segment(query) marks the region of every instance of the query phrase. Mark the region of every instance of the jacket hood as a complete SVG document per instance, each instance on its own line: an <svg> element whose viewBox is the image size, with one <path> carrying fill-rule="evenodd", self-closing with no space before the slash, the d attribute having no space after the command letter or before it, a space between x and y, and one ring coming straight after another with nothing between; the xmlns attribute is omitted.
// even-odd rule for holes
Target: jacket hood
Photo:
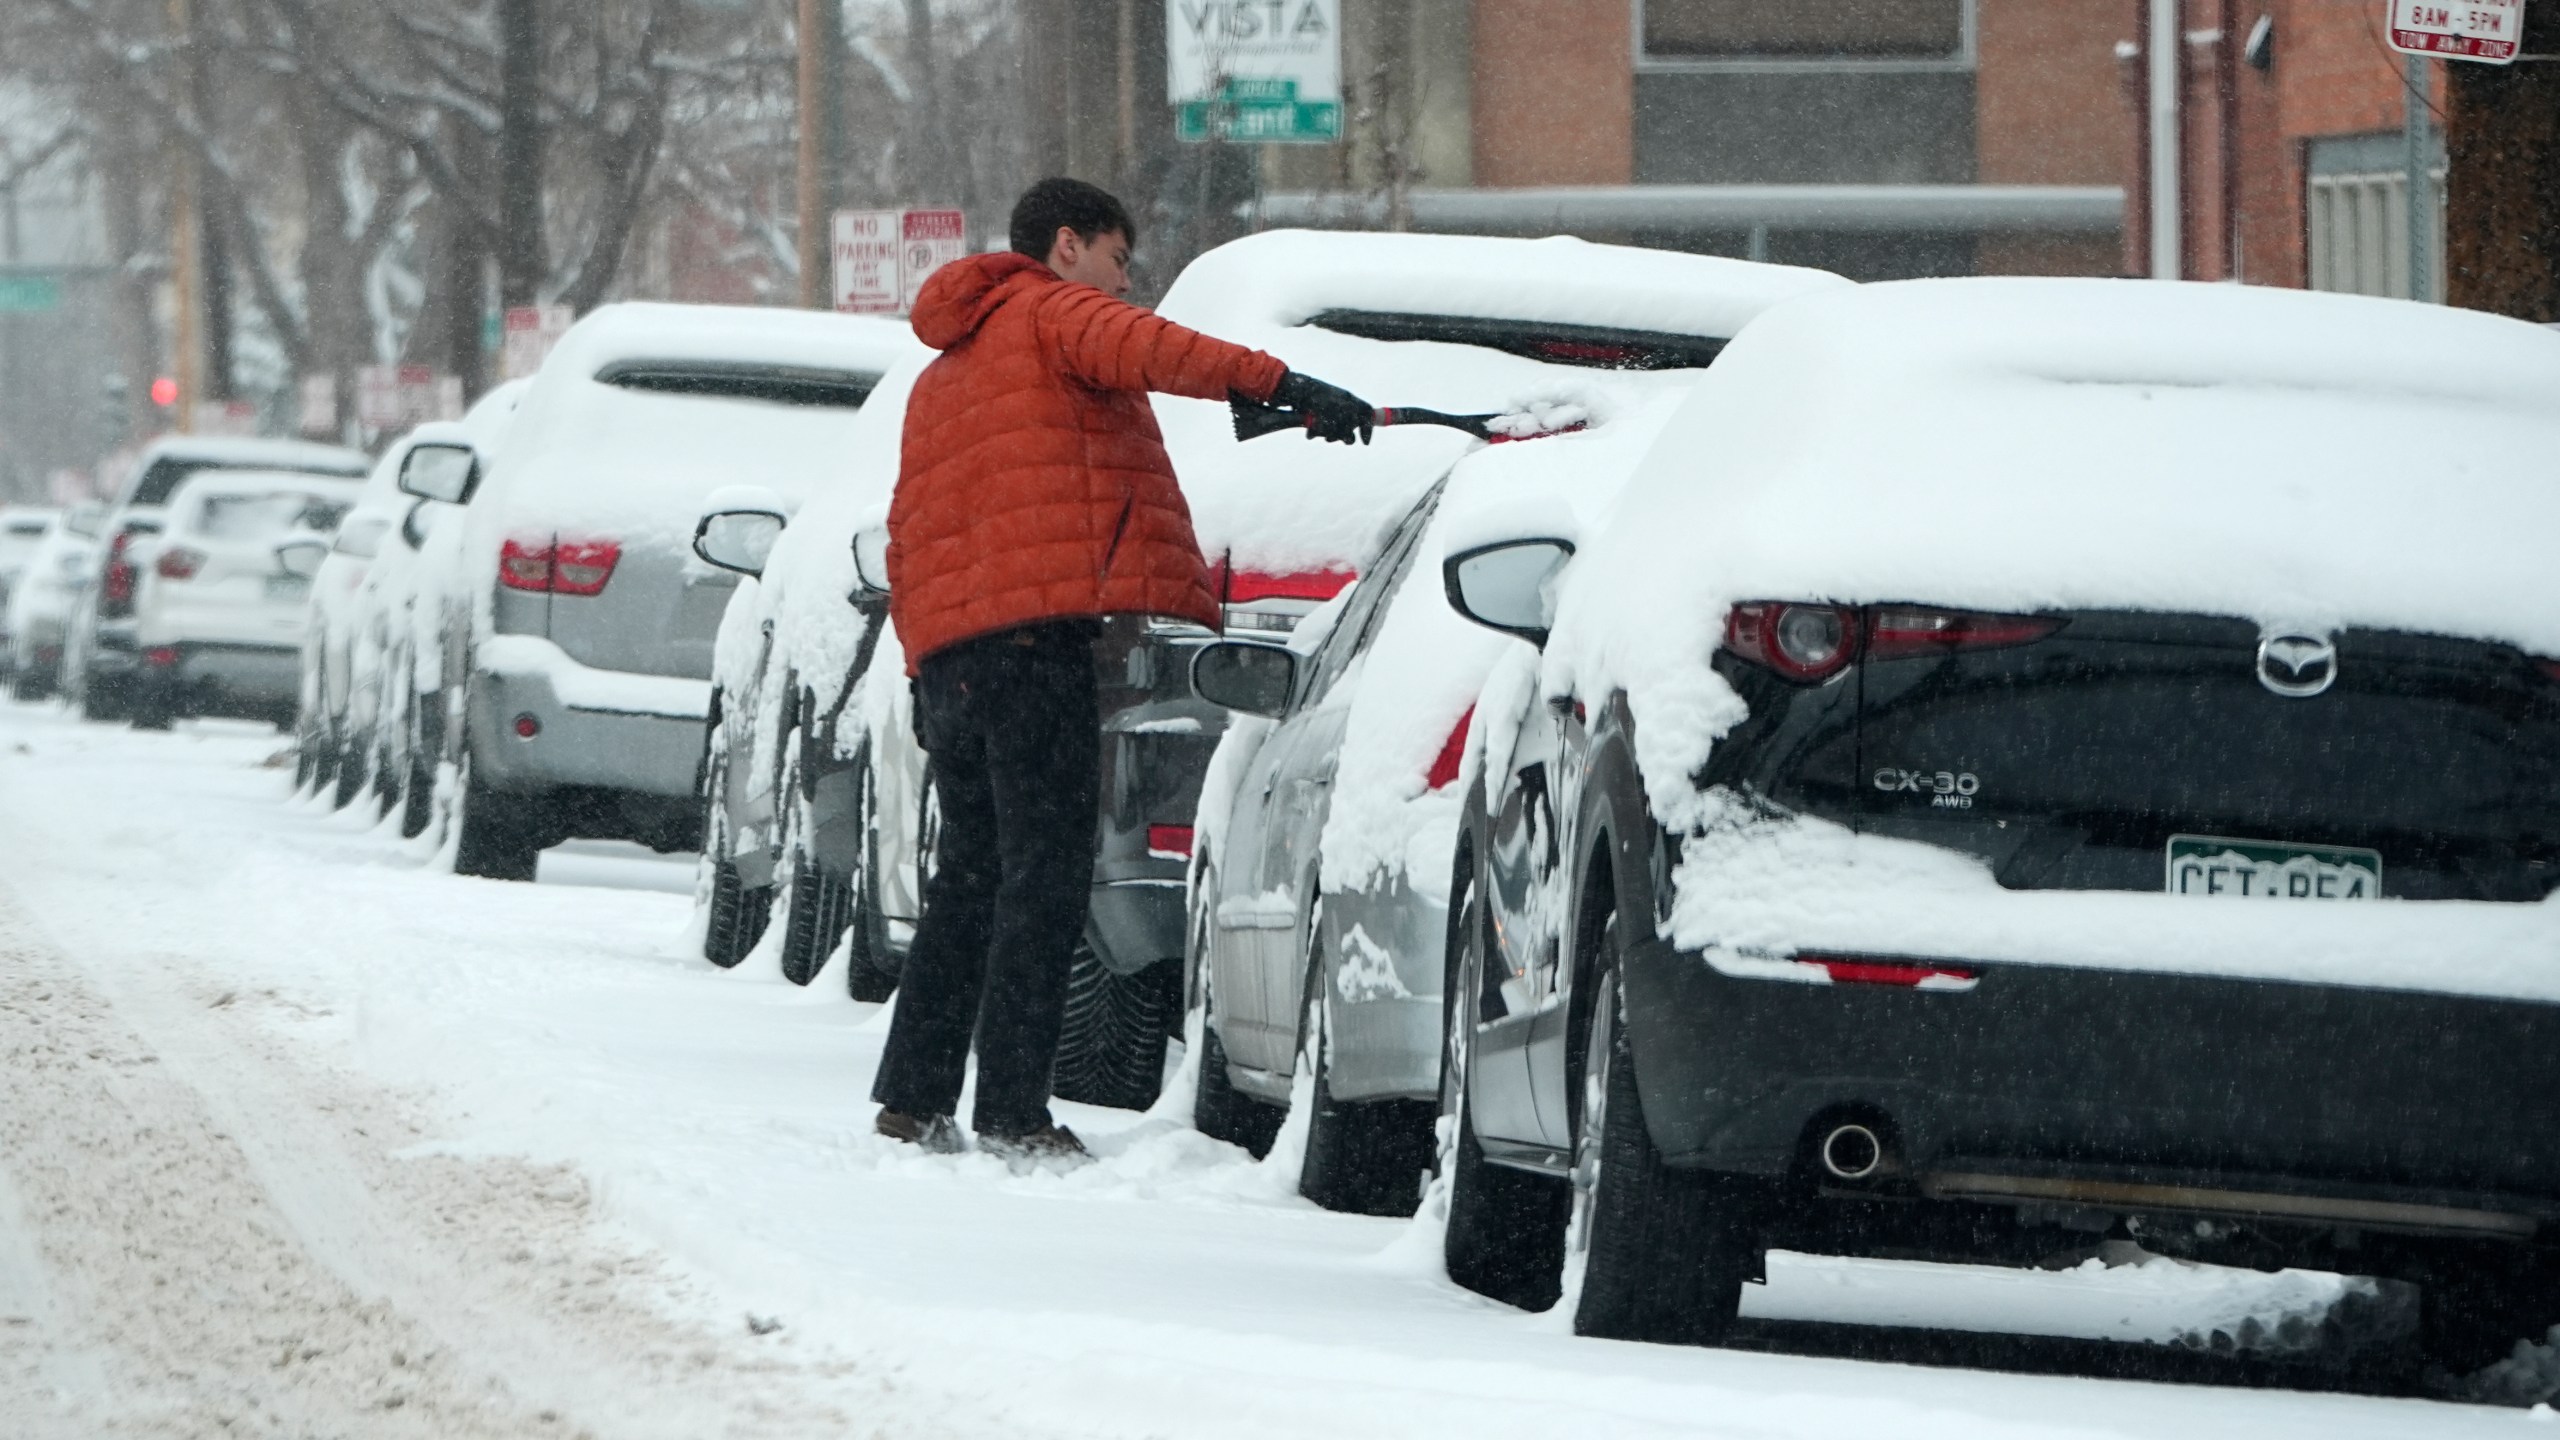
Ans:
<svg viewBox="0 0 2560 1440"><path fill-rule="evenodd" d="M978 254L947 264L935 272L920 289L910 321L918 338L936 350L947 350L972 335L1017 286L1006 283L1029 271L1054 281L1056 277L1039 260L1009 251Z"/></svg>

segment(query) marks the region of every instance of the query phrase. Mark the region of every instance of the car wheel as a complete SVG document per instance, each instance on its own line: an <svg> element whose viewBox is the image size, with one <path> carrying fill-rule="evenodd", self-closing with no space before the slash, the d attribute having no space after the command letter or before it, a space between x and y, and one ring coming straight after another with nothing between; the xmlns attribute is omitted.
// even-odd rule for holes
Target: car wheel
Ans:
<svg viewBox="0 0 2560 1440"><path fill-rule="evenodd" d="M1442 1161L1449 1173L1444 1261L1450 1280L1474 1292L1527 1310L1542 1311L1557 1303L1570 1189L1553 1178L1491 1163L1473 1132L1467 1081L1472 1059L1477 999L1481 992L1487 922L1471 866L1462 858L1451 912L1444 996L1444 1038L1440 1115L1448 1124L1448 1152Z"/></svg>
<svg viewBox="0 0 2560 1440"><path fill-rule="evenodd" d="M85 674L78 693L79 707L83 718L103 723L117 723L127 718L129 707L127 687L120 681L92 674Z"/></svg>
<svg viewBox="0 0 2560 1440"><path fill-rule="evenodd" d="M1286 1108L1265 1103L1234 1089L1228 1071L1228 1061L1217 1029L1214 990L1205 986L1201 1055L1195 1092L1194 1125L1200 1133L1241 1147L1258 1160L1269 1152L1286 1117Z"/></svg>
<svg viewBox="0 0 2560 1440"><path fill-rule="evenodd" d="M406 754L398 761L402 773L401 794L398 801L401 811L401 835L409 839L425 833L433 821L439 739L432 717L439 697L410 694L408 714L405 718Z"/></svg>
<svg viewBox="0 0 2560 1440"><path fill-rule="evenodd" d="M336 747L335 776L333 808L343 809L352 804L364 788L368 778L363 749L359 744L343 741Z"/></svg>
<svg viewBox="0 0 2560 1440"><path fill-rule="evenodd" d="M472 776L468 755L464 761L455 856L455 873L484 878L529 882L535 879L543 838L542 801L537 797L505 794L484 788Z"/></svg>
<svg viewBox="0 0 2560 1440"><path fill-rule="evenodd" d="M855 881L848 973L849 997L863 1003L883 1003L897 990L900 960L891 945L881 899L877 788L872 769L873 752L867 740L853 761L859 787L859 826L862 837L862 857Z"/></svg>
<svg viewBox="0 0 2560 1440"><path fill-rule="evenodd" d="M1619 989L1615 916L1602 925L1580 1080L1566 1265L1582 1273L1574 1326L1578 1335L1666 1343L1719 1343L1735 1322L1743 1284L1759 1263L1759 1239L1774 1198L1770 1183L1668 1167L1646 1129Z"/></svg>
<svg viewBox="0 0 2560 1440"><path fill-rule="evenodd" d="M785 931L781 961L784 976L796 985L807 985L818 975L851 920L853 886L848 879L829 873L807 847L807 797L803 795L797 734L785 739L791 754L776 793L781 808Z"/></svg>
<svg viewBox="0 0 2560 1440"><path fill-rule="evenodd" d="M746 889L731 856L731 834L725 808L718 800L726 790L727 747L715 736L705 761L703 785L706 813L703 862L710 870L703 957L725 970L739 964L761 939L769 919L771 893L768 888Z"/></svg>
<svg viewBox="0 0 2560 1440"><path fill-rule="evenodd" d="M1410 1216L1419 1201L1422 1176L1431 1168L1434 1106L1425 1102L1398 1100L1347 1102L1334 1099L1330 1087L1330 1007L1322 1003L1328 973L1319 938L1310 945L1299 1060L1313 1079L1308 1131L1299 1184L1300 1194L1329 1210L1384 1216Z"/></svg>
<svg viewBox="0 0 2560 1440"><path fill-rule="evenodd" d="M1071 963L1052 1093L1062 1099L1129 1110L1147 1110L1161 1094L1168 1029L1181 1009L1181 960L1165 959L1126 976L1106 969L1087 938L1079 939Z"/></svg>
<svg viewBox="0 0 2560 1440"><path fill-rule="evenodd" d="M132 695L127 704L125 714L134 729L148 731L166 731L172 728L180 710L175 701L164 694L143 691Z"/></svg>
<svg viewBox="0 0 2560 1440"><path fill-rule="evenodd" d="M2467 1253L2430 1265L2420 1279L2417 1340L2421 1363L2444 1379L2460 1379L2511 1355L2518 1341L2542 1342L2560 1315L2560 1274L2550 1256L2505 1251Z"/></svg>

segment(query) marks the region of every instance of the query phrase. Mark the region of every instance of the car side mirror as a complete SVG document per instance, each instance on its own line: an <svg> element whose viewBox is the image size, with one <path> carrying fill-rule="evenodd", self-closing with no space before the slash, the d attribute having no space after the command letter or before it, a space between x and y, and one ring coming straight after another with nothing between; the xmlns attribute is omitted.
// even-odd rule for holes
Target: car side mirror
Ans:
<svg viewBox="0 0 2560 1440"><path fill-rule="evenodd" d="M887 597L889 590L887 558L888 536L885 524L864 527L857 531L851 541L857 585L855 599Z"/></svg>
<svg viewBox="0 0 2560 1440"><path fill-rule="evenodd" d="M1539 538L1507 541L1473 548L1447 558L1444 564L1444 586L1451 606L1471 622L1544 646L1555 617L1556 581L1576 551L1574 545L1561 539Z"/></svg>
<svg viewBox="0 0 2560 1440"><path fill-rule="evenodd" d="M1276 718L1285 713L1296 688L1298 656L1289 649L1271 645L1230 641L1207 645L1196 652L1191 663L1191 688L1199 698L1228 710Z"/></svg>
<svg viewBox="0 0 2560 1440"><path fill-rule="evenodd" d="M403 459L399 477L400 491L419 498L457 505L468 503L481 477L477 455L470 446L456 443L424 442L414 445Z"/></svg>
<svg viewBox="0 0 2560 1440"><path fill-rule="evenodd" d="M290 541L276 546L274 552L278 565L286 574L306 579L316 576L331 547L328 542L314 538Z"/></svg>
<svg viewBox="0 0 2560 1440"><path fill-rule="evenodd" d="M694 552L712 566L759 578L788 521L784 515L767 509L726 509L707 512L700 518L693 542Z"/></svg>

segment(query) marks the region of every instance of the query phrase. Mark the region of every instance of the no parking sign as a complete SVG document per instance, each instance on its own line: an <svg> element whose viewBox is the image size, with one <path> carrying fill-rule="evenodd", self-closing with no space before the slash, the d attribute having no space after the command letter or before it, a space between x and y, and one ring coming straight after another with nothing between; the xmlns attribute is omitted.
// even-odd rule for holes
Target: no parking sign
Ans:
<svg viewBox="0 0 2560 1440"><path fill-rule="evenodd" d="M2439 0L2389 0L2388 39L2392 49L2413 55L2469 60L2502 65L2514 63L2520 49L2525 0L2460 0L2456 3L2443 3Z"/></svg>

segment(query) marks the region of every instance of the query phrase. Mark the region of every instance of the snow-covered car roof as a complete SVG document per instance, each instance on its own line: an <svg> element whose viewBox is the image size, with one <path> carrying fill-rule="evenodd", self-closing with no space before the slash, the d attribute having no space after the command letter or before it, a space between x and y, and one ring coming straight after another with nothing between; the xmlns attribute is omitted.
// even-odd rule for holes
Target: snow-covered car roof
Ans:
<svg viewBox="0 0 2560 1440"><path fill-rule="evenodd" d="M200 460L227 467L273 466L290 469L353 475L362 475L371 463L363 453L346 447L296 440L186 435L170 435L157 438L144 449L134 466L137 475L160 459Z"/></svg>
<svg viewBox="0 0 2560 1440"><path fill-rule="evenodd" d="M1994 611L2101 608L2212 613L2307 629L2367 626L2486 638L2560 655L2560 571L2549 550L2560 512L2560 335L2496 316L2404 302L2233 286L2104 280L1971 279L1898 282L1806 298L1772 310L1738 339L1663 431L1608 524L1593 534L1565 578L1547 685L1586 694L1628 689L1651 781L1688 773L1740 706L1706 666L1730 603L1743 600L1908 601Z"/></svg>
<svg viewBox="0 0 2560 1440"><path fill-rule="evenodd" d="M319 475L304 471L239 469L204 470L186 479L172 492L166 509L174 516L183 517L209 500L218 498L300 494L351 505L363 491L362 477Z"/></svg>
<svg viewBox="0 0 2560 1440"><path fill-rule="evenodd" d="M676 545L689 540L698 497L725 484L754 482L795 498L816 488L840 469L838 447L857 410L848 403L782 403L728 398L715 387L687 389L692 379L736 367L739 374L802 379L816 393L853 376L865 387L921 346L903 321L765 308L630 303L600 308L570 330L523 393L492 469L492 509L509 519L592 526L627 542L658 533Z"/></svg>
<svg viewBox="0 0 2560 1440"><path fill-rule="evenodd" d="M2090 607L2203 611L2300 626L2378 625L2507 640L2560 654L2560 577L2548 540L2560 523L2560 335L2485 314L2400 302L2269 289L2104 280L1924 280L1848 290L1775 310L1735 344L1669 427L1628 494L1623 537L1646 540L1646 559L1619 572L1706 598L1909 600L2001 610Z"/></svg>
<svg viewBox="0 0 2560 1440"><path fill-rule="evenodd" d="M1849 284L1827 272L1554 238L1544 240L1275 230L1231 242L1193 260L1166 295L1159 313L1195 329L1275 354L1292 367L1353 390L1372 402L1477 414L1551 402L1578 406L1603 420L1619 406L1611 383L1623 373L1535 359L1479 344L1427 339L1388 339L1307 323L1323 316L1439 316L1587 330L1729 339L1762 311L1791 297ZM1224 404L1159 396L1155 405L1206 552L1232 553L1240 567L1282 571L1359 561L1386 520L1402 512L1475 442L1452 430L1383 429L1368 448L1317 446L1287 434L1239 444Z"/></svg>

